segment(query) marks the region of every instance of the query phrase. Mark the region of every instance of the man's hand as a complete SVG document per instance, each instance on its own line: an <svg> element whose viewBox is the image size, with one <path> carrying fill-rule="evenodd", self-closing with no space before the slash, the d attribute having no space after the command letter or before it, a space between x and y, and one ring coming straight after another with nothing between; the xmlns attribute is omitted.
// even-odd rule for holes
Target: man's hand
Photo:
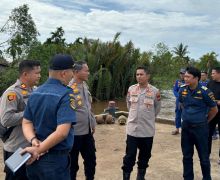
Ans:
<svg viewBox="0 0 220 180"><path fill-rule="evenodd" d="M32 141L32 147L40 147L41 141L36 138ZM47 150L46 152L39 154L39 156L43 156L44 154L48 152Z"/></svg>
<svg viewBox="0 0 220 180"><path fill-rule="evenodd" d="M36 160L38 160L40 156L39 149L39 148L35 146L36 147L31 146L33 147L27 147L21 151L21 155L27 152L31 154L31 158L27 161L27 165L33 164L32 163Z"/></svg>
<svg viewBox="0 0 220 180"><path fill-rule="evenodd" d="M96 127L92 128L92 134L96 133L95 132L95 128Z"/></svg>
<svg viewBox="0 0 220 180"><path fill-rule="evenodd" d="M32 146L35 147L33 146L38 147L39 147L41 142L41 141L36 138L32 140Z"/></svg>

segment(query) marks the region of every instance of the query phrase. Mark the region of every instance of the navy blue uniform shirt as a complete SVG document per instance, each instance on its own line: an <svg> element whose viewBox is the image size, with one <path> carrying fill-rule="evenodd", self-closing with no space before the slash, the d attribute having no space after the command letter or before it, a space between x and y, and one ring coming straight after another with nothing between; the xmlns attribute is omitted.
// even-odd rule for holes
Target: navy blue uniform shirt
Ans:
<svg viewBox="0 0 220 180"><path fill-rule="evenodd" d="M203 86L207 87L207 85L209 82L209 80L205 80L207 81L200 81L198 82L202 85L200 86Z"/></svg>
<svg viewBox="0 0 220 180"><path fill-rule="evenodd" d="M206 122L207 120L207 113L209 109L210 108L216 106L216 105L213 93L207 88L198 84L197 88L194 90L192 90L188 87L190 86L182 85L184 86L180 88L179 95L179 102L181 103L182 109L182 120L188 122L193 123L197 123Z"/></svg>
<svg viewBox="0 0 220 180"><path fill-rule="evenodd" d="M73 102L72 95L72 89L64 85L58 80L50 78L34 92L31 95L29 99L24 113L24 117L28 120L32 121L37 137L40 141L44 141L48 136L56 130L57 126L63 124L67 123L74 124L76 121L75 111L73 106L71 102ZM73 134L73 128L71 128L67 138L52 148L52 150L68 150L72 148L73 143L74 139Z"/></svg>

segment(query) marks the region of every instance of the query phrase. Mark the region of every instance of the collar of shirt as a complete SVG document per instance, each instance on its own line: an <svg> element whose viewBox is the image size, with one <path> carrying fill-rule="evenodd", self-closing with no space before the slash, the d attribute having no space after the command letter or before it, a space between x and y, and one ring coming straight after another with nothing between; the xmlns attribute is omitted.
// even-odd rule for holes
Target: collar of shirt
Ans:
<svg viewBox="0 0 220 180"><path fill-rule="evenodd" d="M32 92L33 90L33 88L31 87L27 87L24 83L19 80L21 79L17 79L16 84L15 82L15 87L19 87L19 89L21 89L25 91Z"/></svg>
<svg viewBox="0 0 220 180"><path fill-rule="evenodd" d="M140 86L141 85L137 84L135 91L137 94L145 94L146 92L150 92L151 91L150 84L148 84L146 88L140 88Z"/></svg>
<svg viewBox="0 0 220 180"><path fill-rule="evenodd" d="M65 86L60 80L52 78L49 78L46 83L51 84L60 84L64 86Z"/></svg>
<svg viewBox="0 0 220 180"><path fill-rule="evenodd" d="M201 84L199 82L196 88L192 90L192 88L191 90L189 86L187 86L187 88L188 92L192 95L196 93L197 91L201 89Z"/></svg>

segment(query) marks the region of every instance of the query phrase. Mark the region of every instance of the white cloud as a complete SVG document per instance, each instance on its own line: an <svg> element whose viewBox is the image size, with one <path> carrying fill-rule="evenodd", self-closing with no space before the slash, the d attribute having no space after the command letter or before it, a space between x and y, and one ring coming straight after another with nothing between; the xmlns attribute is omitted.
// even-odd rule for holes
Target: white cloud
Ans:
<svg viewBox="0 0 220 180"><path fill-rule="evenodd" d="M39 38L43 41L50 36L50 32L54 31L57 27L62 26L66 33L65 36L68 42L72 42L78 37L98 38L104 41L111 40L117 32L122 32L120 39L123 45L131 39L135 46L141 48L141 50L149 50L155 43L164 42L172 48L181 42L189 46L190 56L197 59L205 53L212 51L219 53L220 49L218 44L220 39L220 21L218 9L220 8L220 1L215 0L211 1L202 0L198 1L184 0L174 1L176 0L150 0L146 1L138 0L122 0L118 1L114 0L97 1L90 1L86 0L80 1L72 1L64 0L62 6L55 4L54 1L45 0L41 1L33 0L0 0L0 28L4 23L10 14L12 9L25 3L29 5L31 14L41 35ZM90 7L89 11L82 11L83 6ZM111 8L106 7L111 3Z"/></svg>

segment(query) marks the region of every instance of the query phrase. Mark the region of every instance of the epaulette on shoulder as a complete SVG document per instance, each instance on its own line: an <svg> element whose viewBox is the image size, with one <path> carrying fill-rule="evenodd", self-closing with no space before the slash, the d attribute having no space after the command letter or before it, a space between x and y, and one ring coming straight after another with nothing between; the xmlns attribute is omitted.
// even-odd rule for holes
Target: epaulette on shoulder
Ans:
<svg viewBox="0 0 220 180"><path fill-rule="evenodd" d="M206 91L208 88L205 86L201 86L202 89Z"/></svg>
<svg viewBox="0 0 220 180"><path fill-rule="evenodd" d="M133 84L135 85L131 85L130 88L136 87L138 84Z"/></svg>
<svg viewBox="0 0 220 180"><path fill-rule="evenodd" d="M186 87L186 84L183 84L179 87Z"/></svg>

